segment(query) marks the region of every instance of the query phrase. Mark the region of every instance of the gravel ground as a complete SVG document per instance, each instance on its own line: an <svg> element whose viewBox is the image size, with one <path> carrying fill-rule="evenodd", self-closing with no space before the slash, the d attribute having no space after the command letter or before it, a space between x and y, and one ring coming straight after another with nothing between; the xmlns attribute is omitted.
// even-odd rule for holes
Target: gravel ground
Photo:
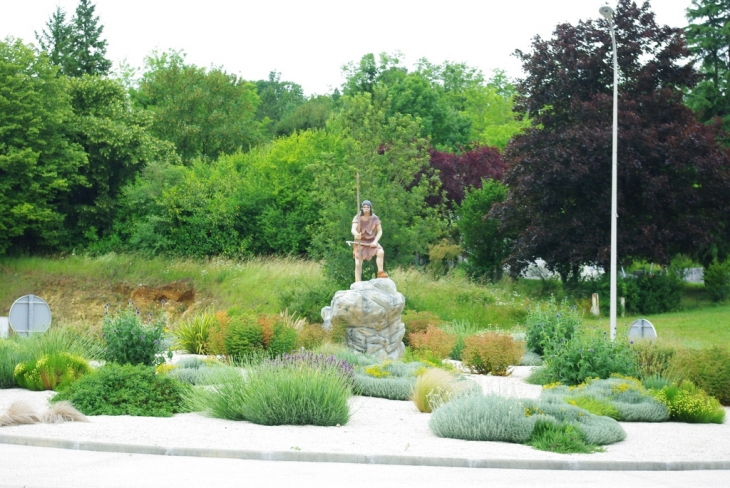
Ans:
<svg viewBox="0 0 730 488"><path fill-rule="evenodd" d="M79 442L89 441L150 446L267 451L299 451L306 452L478 459L564 460L685 462L690 461L730 461L730 423L701 425L677 423L621 423L628 435L626 440L609 446L602 453L565 455L535 450L527 446L497 442L466 441L438 438L428 428L429 414L420 413L411 402L354 396L351 401L351 420L342 427L291 426L262 426L250 423L208 418L195 413L179 414L169 418L118 416L93 416L88 423L40 424L0 428L0 434L32 438L61 439ZM524 383L530 367L517 367L512 377L469 376L479 383L485 392L494 392L505 396L538 397L541 387ZM53 392L32 392L21 389L0 390L0 413L15 401L23 401L42 412Z"/></svg>

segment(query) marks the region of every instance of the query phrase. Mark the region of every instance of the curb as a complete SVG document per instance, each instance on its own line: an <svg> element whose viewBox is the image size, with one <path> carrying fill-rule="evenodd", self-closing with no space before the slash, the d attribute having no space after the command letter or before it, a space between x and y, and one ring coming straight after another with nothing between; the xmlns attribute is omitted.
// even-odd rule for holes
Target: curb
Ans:
<svg viewBox="0 0 730 488"><path fill-rule="evenodd" d="M365 464L500 469L565 470L648 471L730 470L730 461L623 461L496 459L482 459L389 455L381 455L288 451L268 451L179 447L170 447L85 441L76 441L0 434L0 444L105 452L137 454L272 461Z"/></svg>

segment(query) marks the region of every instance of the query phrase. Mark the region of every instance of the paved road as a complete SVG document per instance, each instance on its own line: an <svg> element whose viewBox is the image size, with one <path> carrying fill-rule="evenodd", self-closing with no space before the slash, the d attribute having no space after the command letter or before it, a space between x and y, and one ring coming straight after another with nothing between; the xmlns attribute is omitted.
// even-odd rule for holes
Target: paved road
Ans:
<svg viewBox="0 0 730 488"><path fill-rule="evenodd" d="M494 486L556 488L586 487L597 488L620 486L624 488L685 487L722 488L730 487L730 471L683 471L679 472L615 471L559 471L451 468L325 463L281 462L198 458L97 452L5 445L0 445L0 488L128 488L174 488L219 486L236 487L242 486L289 487L293 485L305 488L310 486L320 488L332 487L343 488L427 487L450 488L476 486Z"/></svg>

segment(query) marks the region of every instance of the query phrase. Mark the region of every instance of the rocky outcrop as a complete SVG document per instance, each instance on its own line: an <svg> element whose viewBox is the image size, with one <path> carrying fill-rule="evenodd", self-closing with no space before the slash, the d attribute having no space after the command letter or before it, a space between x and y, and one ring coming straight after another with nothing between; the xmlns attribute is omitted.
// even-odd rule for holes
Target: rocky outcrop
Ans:
<svg viewBox="0 0 730 488"><path fill-rule="evenodd" d="M355 350L384 359L397 359L403 356L405 347L402 341L405 331L401 316L405 302L404 296L398 292L394 282L386 277L367 281L353 283L349 290L337 291L330 306L322 308L322 316L325 328L330 329L333 323L344 323L346 327L345 340L347 346Z"/></svg>

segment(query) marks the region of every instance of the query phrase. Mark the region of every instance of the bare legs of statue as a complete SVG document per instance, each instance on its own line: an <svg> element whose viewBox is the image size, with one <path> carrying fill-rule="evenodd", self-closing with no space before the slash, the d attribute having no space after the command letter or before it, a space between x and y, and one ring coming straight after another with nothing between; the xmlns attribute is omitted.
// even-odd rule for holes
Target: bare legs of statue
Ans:
<svg viewBox="0 0 730 488"><path fill-rule="evenodd" d="M383 268L384 266L384 249L378 249L376 256L376 262L378 271L378 275L384 274ZM362 260L355 258L355 282L359 282L362 281Z"/></svg>

